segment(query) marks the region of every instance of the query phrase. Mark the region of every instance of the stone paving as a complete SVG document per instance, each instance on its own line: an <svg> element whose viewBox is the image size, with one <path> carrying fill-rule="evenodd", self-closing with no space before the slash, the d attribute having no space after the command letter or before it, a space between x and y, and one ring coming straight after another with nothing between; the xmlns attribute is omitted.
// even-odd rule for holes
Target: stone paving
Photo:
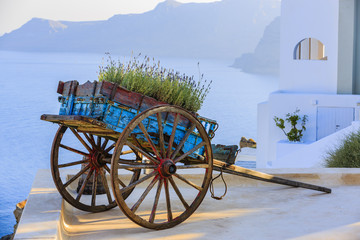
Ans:
<svg viewBox="0 0 360 240"><path fill-rule="evenodd" d="M228 193L224 200L220 201L213 200L208 194L199 208L191 217L181 224L171 229L155 231L139 227L124 216L118 207L103 213L88 213L78 210L63 202L52 183L51 175L49 170L43 170L39 171L36 178L16 234L15 239L70 239L74 240L89 239L262 239L337 239L360 239L360 206L358 202L360 195L360 170L354 169L265 169L269 173L275 173L279 176L315 184L331 187L334 192L327 194L311 190L276 185L235 176L226 175L226 180L229 186ZM215 187L216 191L222 192L223 187L219 182Z"/></svg>

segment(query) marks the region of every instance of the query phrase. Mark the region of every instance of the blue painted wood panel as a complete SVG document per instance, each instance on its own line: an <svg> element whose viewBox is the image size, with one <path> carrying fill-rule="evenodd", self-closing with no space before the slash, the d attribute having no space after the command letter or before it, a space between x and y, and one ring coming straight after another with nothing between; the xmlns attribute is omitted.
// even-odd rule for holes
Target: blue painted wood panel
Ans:
<svg viewBox="0 0 360 240"><path fill-rule="evenodd" d="M92 96L88 94L79 96L75 96L74 94L59 96L60 108L59 115L80 115L94 118L105 123L108 129L121 133L124 129L135 116L140 113L139 109L135 109L117 102L111 101L108 97L96 95ZM143 123L155 144L158 144L159 129L156 116L151 116L143 121ZM183 152L187 152L202 141L196 129L189 136L182 149ZM211 137L217 125L215 121L202 117L198 118L203 125L206 131ZM179 124L176 129L174 143L174 148L180 143L188 128ZM173 126L171 118L170 116L166 122L163 121L164 135L169 137L171 135ZM142 132L139 128L135 128L133 133L137 134L137 138L146 142L146 139ZM204 155L205 148L203 147L190 156L191 157L196 158L196 154Z"/></svg>

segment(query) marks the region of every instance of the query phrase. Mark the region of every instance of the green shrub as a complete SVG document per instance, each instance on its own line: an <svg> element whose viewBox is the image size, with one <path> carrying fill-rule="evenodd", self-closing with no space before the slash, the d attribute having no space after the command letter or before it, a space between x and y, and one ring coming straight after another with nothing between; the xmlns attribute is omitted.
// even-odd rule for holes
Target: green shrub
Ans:
<svg viewBox="0 0 360 240"><path fill-rule="evenodd" d="M307 130L306 129L305 125L308 119L307 120L307 115L304 115L302 118L297 114L301 111L297 108L296 111L292 113L288 113L285 120L281 118L274 116L273 120L274 119L276 126L280 128L284 133L287 137L289 141L294 142L299 142L301 139L303 135L303 131ZM291 127L290 131L288 132L285 131L285 121L289 123L290 123ZM299 129L298 130L296 126L299 120L301 120L301 128Z"/></svg>
<svg viewBox="0 0 360 240"><path fill-rule="evenodd" d="M326 155L325 162L325 167L338 168L360 168L360 131L347 135L340 145L333 149L328 151Z"/></svg>
<svg viewBox="0 0 360 240"><path fill-rule="evenodd" d="M207 94L208 94L212 80L208 84L207 80L203 80L203 75L200 74L198 81L195 81L193 76L190 77L175 71L172 69L167 69L160 66L160 62L155 62L155 60L145 56L142 62L138 60L139 56L133 58L125 64L119 61L114 61L109 54L106 65L99 67L99 81L103 81L103 80L116 83L125 88L131 91L137 92L154 98L160 101L179 106L196 113L201 107Z"/></svg>

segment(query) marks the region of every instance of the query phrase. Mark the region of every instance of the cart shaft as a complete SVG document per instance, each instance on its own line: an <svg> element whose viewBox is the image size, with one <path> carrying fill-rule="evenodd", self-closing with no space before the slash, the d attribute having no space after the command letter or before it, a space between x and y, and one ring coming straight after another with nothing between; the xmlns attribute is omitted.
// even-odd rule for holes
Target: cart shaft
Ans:
<svg viewBox="0 0 360 240"><path fill-rule="evenodd" d="M268 182L285 185L294 187L298 187L310 189L327 193L331 193L331 189L324 187L305 183L286 179L278 177L268 174L252 170L234 165L230 165L224 162L215 159L213 160L214 170L222 171L226 173L232 174L254 179L257 180Z"/></svg>

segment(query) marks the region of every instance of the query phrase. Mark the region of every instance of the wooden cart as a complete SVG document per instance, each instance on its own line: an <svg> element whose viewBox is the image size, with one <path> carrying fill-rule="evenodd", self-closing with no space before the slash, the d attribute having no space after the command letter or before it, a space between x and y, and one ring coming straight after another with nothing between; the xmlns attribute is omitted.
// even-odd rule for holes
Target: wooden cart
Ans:
<svg viewBox="0 0 360 240"><path fill-rule="evenodd" d="M108 210L118 205L125 215L134 222L144 227L152 229L164 229L172 227L187 219L198 208L206 194L212 178L213 169L265 181L299 187L303 187L326 192L332 192L327 188L288 180L232 165L213 159L210 141L218 126L216 122L180 108L128 90L108 82L87 82L81 85L76 81L59 82L58 91L61 105L59 115L42 115L40 119L56 123L60 125L54 139L51 151L51 169L53 178L58 191L67 202L78 209L91 212L99 212ZM68 175L69 169L76 172L72 175Z"/></svg>

